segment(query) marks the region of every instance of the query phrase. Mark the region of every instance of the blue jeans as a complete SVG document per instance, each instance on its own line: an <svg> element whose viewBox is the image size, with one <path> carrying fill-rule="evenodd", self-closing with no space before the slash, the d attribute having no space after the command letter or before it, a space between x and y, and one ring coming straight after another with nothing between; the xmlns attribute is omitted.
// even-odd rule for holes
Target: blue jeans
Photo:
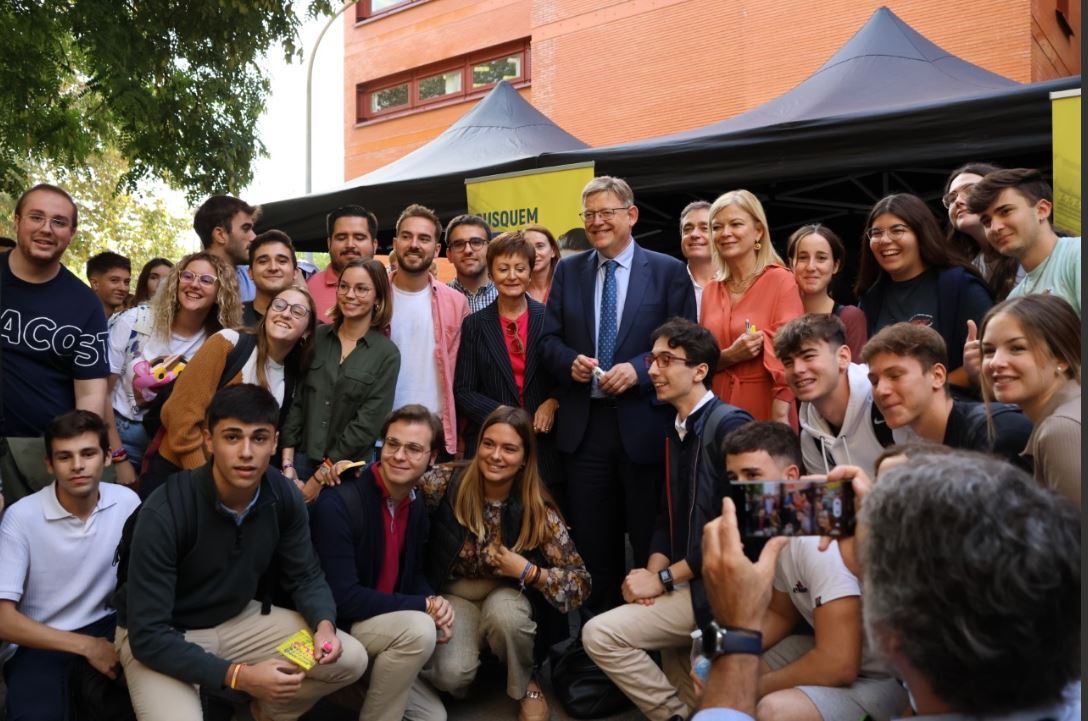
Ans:
<svg viewBox="0 0 1088 721"><path fill-rule="evenodd" d="M115 411L115 421L123 447L128 455L128 460L139 473L143 457L150 440L142 421L131 420Z"/></svg>

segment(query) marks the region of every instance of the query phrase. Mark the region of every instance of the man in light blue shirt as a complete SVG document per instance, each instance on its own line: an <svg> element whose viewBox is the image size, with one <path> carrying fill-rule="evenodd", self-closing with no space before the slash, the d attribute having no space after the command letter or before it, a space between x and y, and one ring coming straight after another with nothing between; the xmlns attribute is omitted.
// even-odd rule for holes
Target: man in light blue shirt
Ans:
<svg viewBox="0 0 1088 721"><path fill-rule="evenodd" d="M1038 293L1054 293L1070 303L1079 315L1081 311L1081 237L1058 237L1052 226L1053 199L1051 187L1037 170L1019 168L996 171L988 174L973 187L967 201L970 212L978 214L988 240L1001 254L1016 258L1027 274L1010 292L1009 297Z"/></svg>
<svg viewBox="0 0 1088 721"><path fill-rule="evenodd" d="M193 227L200 239L204 250L218 257L235 270L239 287L241 302L253 301L256 289L248 271L248 247L255 237L254 226L260 210L235 197L223 195L216 195L208 198L195 212Z"/></svg>

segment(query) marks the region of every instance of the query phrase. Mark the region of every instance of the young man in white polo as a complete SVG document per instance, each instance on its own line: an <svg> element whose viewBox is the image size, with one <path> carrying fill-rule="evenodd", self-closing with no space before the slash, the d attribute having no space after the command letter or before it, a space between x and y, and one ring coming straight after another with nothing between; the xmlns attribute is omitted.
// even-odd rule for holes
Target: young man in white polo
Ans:
<svg viewBox="0 0 1088 721"><path fill-rule="evenodd" d="M126 520L139 503L138 495L122 485L99 482L110 459L107 429L100 417L86 410L72 410L55 418L45 429L46 465L55 482L13 504L2 518L0 534L0 638L13 644L0 653L6 685L6 718L42 721L63 721L69 717L66 683L72 664L82 657L99 672L116 679L119 661L113 645L115 616L107 604L115 589L113 558Z"/></svg>

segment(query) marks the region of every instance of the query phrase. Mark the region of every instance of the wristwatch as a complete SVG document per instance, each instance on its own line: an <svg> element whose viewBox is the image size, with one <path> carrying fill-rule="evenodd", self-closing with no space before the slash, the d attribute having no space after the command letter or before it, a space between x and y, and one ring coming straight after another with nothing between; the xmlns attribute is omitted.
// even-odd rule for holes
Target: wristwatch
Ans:
<svg viewBox="0 0 1088 721"><path fill-rule="evenodd" d="M666 592L670 592L674 591L674 580L670 569L667 567L658 572L659 579L666 590Z"/></svg>
<svg viewBox="0 0 1088 721"><path fill-rule="evenodd" d="M719 626L714 620L702 628L703 655L711 661L721 655L734 654L749 654L760 655L762 651L762 633L754 630L725 626Z"/></svg>

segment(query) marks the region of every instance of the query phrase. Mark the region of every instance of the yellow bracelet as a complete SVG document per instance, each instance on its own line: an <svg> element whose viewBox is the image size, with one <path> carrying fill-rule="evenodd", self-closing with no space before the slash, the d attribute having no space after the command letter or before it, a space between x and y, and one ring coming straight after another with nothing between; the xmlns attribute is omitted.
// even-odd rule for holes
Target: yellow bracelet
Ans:
<svg viewBox="0 0 1088 721"><path fill-rule="evenodd" d="M236 685L239 674L241 669L245 664L235 664L234 670L231 678L230 685L230 689L236 689Z"/></svg>

